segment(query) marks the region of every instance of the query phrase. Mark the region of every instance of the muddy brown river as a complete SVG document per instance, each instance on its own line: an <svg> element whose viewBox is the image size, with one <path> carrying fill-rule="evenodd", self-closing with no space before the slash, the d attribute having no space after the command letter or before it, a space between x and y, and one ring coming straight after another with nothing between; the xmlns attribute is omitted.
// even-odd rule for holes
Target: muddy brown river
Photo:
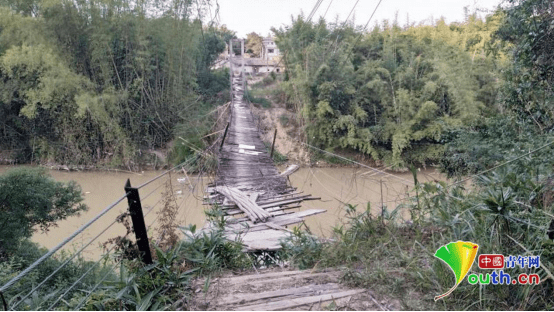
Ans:
<svg viewBox="0 0 554 312"><path fill-rule="evenodd" d="M352 168L302 168L290 177L292 185L302 192L321 198L321 200L303 202L301 209L326 209L326 213L306 218L306 224L313 233L324 236L330 236L333 227L340 224L344 218L344 203L358 205L360 211L364 210L368 203L371 203L372 212L376 215L380 213L382 203L391 210L401 203L413 187L413 179L411 173L379 173L368 169ZM85 203L90 209L79 216L74 216L60 222L47 233L36 232L31 239L47 248L52 248L124 194L124 184L129 177L133 186L137 186L159 175L163 171L148 171L139 173L104 171L70 172L50 170L52 177L58 181L67 181L74 180L81 185ZM209 207L202 204L203 191L211 179L207 177L202 178L191 176L184 182L185 174L171 174L171 183L176 199L176 204L180 207L177 220L180 225L196 224L199 229L205 224L204 208ZM162 193L171 190L167 184L170 179L168 175L139 190L141 198L147 198L142 202L145 213L153 207L152 211L144 218L149 229L149 237L157 237L157 213L162 205ZM75 250L97 235L119 215L127 209L127 201L124 200L77 237L64 248L68 251ZM127 233L122 224L115 224L97 240L83 252L86 258L97 259L102 253L101 243L109 239ZM435 169L425 169L418 173L419 182L445 179ZM0 175L13 167L8 166L0 166ZM404 211L400 215L407 219L408 214Z"/></svg>

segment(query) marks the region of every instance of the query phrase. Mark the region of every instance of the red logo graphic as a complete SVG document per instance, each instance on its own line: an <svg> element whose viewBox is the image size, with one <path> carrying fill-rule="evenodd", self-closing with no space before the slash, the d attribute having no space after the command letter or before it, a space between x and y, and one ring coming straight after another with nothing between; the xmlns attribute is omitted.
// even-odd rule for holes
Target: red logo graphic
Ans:
<svg viewBox="0 0 554 312"><path fill-rule="evenodd" d="M480 254L478 260L478 264L479 268L484 269L499 269L504 268L504 256L499 254Z"/></svg>

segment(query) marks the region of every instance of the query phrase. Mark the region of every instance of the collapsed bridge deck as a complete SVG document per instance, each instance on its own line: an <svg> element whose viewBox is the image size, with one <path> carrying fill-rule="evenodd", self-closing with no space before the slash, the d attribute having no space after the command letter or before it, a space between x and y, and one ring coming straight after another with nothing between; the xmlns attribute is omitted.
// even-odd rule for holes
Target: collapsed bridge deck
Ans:
<svg viewBox="0 0 554 312"><path fill-rule="evenodd" d="M227 238L234 240L239 236L247 251L262 250L275 250L281 247L280 240L290 235L290 230L285 226L303 222L304 217L325 212L325 210L313 209L295 212L293 208L300 208L301 201L319 199L303 194L290 185L288 178L299 166L293 165L281 173L277 169L264 143L261 139L249 104L244 97L243 72L231 72L231 90L232 98L230 120L219 154L219 165L215 182L207 187L205 199L209 205L216 205L221 208L226 218L225 233ZM207 224L205 229L210 229L214 224Z"/></svg>

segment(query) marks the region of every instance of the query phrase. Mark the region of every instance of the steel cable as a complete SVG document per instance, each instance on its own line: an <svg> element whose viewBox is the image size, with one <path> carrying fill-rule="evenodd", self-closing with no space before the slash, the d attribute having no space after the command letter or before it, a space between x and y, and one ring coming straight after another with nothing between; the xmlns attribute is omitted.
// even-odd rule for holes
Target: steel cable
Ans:
<svg viewBox="0 0 554 312"><path fill-rule="evenodd" d="M66 244L86 229L92 224L112 209L123 200L126 198L129 193L128 193L121 197L112 204L107 207L95 217L82 226L76 231L68 237L37 260L24 270L1 287L0 290L2 293L6 290L35 268L60 249Z"/></svg>
<svg viewBox="0 0 554 312"><path fill-rule="evenodd" d="M57 305L58 302L69 293L70 289L71 290L84 278L103 260L109 256L109 252L113 249L114 249L115 245L114 245L106 252L102 258L97 261L77 280L61 295L58 298L47 310L50 310Z"/></svg>

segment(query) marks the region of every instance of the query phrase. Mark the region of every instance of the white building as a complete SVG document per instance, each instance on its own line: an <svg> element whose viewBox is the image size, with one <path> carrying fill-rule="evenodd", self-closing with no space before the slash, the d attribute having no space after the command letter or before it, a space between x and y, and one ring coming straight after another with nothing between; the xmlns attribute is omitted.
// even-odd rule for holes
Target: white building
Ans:
<svg viewBox="0 0 554 312"><path fill-rule="evenodd" d="M279 50L277 46L274 41L274 38L273 38L267 37L269 38L263 38L262 43L261 59L266 60L273 60L277 58L279 58L280 54Z"/></svg>
<svg viewBox="0 0 554 312"><path fill-rule="evenodd" d="M284 69L284 65L281 61L280 52L273 38L267 37L262 40L263 45L262 46L261 57L257 58L252 58L244 57L244 71L250 74L267 73L274 72L281 73ZM214 69L224 67L229 67L229 62L232 62L234 68L240 67L242 63L241 58L230 57L229 48L227 47L226 51L220 55L213 67Z"/></svg>

